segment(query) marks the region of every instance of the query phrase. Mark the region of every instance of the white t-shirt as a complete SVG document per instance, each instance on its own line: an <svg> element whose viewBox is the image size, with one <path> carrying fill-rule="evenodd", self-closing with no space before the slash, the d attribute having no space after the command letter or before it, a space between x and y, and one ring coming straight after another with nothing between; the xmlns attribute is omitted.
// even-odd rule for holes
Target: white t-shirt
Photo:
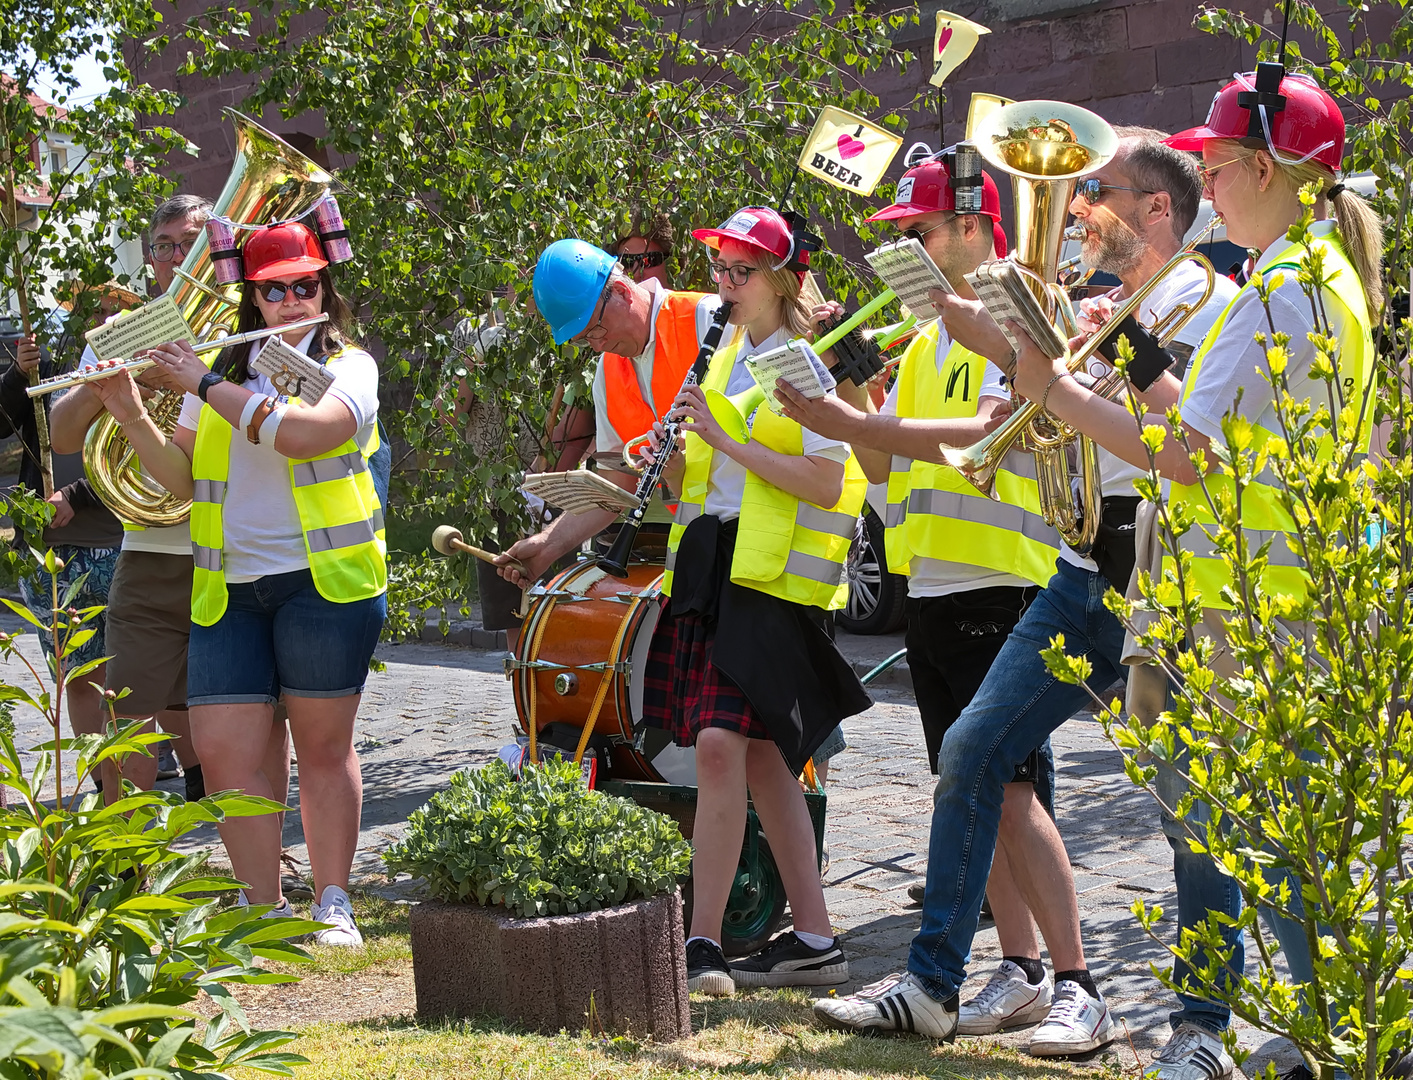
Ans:
<svg viewBox="0 0 1413 1080"><path fill-rule="evenodd" d="M1185 261L1151 292L1138 313L1138 322L1149 328L1181 302L1196 304L1206 286L1206 275L1191 261ZM1192 315L1173 340L1195 350L1239 290L1233 281L1218 273L1211 297L1204 306ZM1146 470L1132 465L1099 446L1098 455L1102 488L1105 496L1134 496L1133 481L1146 474ZM1099 566L1091 559L1080 556L1061 539L1060 559L1097 574ZM1098 380L1113 369L1097 354L1089 363L1088 373Z"/></svg>
<svg viewBox="0 0 1413 1080"><path fill-rule="evenodd" d="M653 294L649 315L649 335L643 352L632 360L643 399L658 416L668 403L655 403L652 393L652 379L656 345L656 327L658 315L668 292L656 279L649 278L640 284ZM603 357L599 357L592 386L592 393L596 416L596 448L598 453L616 463L621 460L623 441L613 427L609 419ZM720 304L719 296L709 294L698 303L696 309L696 333L698 344L702 341ZM631 433L631 438L644 433Z"/></svg>
<svg viewBox="0 0 1413 1080"><path fill-rule="evenodd" d="M123 550L192 556L188 523L166 527L149 527L138 530L125 529L122 544ZM91 347L86 345L77 369L81 371L95 367L99 360ZM149 475L143 469L143 475Z"/></svg>
<svg viewBox="0 0 1413 1080"><path fill-rule="evenodd" d="M247 582L270 575L295 571L309 567L290 477L290 459L275 450L269 439L253 445L242 431L232 433L229 475L222 515L224 542L224 571L227 582ZM355 438L365 449L374 433L378 406L378 369L372 355L354 347L326 364L336 379L327 393L346 403L359 426ZM187 394L178 426L195 431L203 405L198 396ZM252 372L252 379L243 385L257 394L287 402L289 397L278 395L267 377ZM315 333L310 330L297 347L307 354ZM252 343L251 361L259 354L260 342Z"/></svg>
<svg viewBox="0 0 1413 1080"><path fill-rule="evenodd" d="M703 513L728 521L739 517L746 484L747 469L724 453L713 452ZM748 390L756 384L744 362L748 357L783 345L792 337L784 327L757 345L752 343L744 331L725 392L728 397ZM847 444L826 438L802 427L802 456L817 456L844 463L851 452ZM812 351L808 350L810 360L825 387L832 393L836 384L822 362ZM752 427L762 405L747 418L747 428Z"/></svg>
<svg viewBox="0 0 1413 1080"><path fill-rule="evenodd" d="M992 587L1025 587L1032 583L1018 576L968 564L915 556L909 562L908 596L916 598L940 596ZM978 392L978 398L985 396L1010 399L1000 370L987 361L982 387ZM940 373L952 343L940 319L937 324L938 340L933 362ZM898 381L894 382L880 411L882 415L895 416L897 412Z"/></svg>
<svg viewBox="0 0 1413 1080"><path fill-rule="evenodd" d="M1184 423L1215 442L1222 442L1221 419L1235 408L1237 392L1241 391L1240 413L1268 430L1279 431L1264 348L1253 340L1257 331L1269 333L1266 311L1255 288L1242 291L1224 325L1222 333L1203 359L1196 383L1192 385L1192 368L1185 379L1181 413ZM1306 335L1314 329L1310 301L1299 285L1297 270L1283 270L1284 281L1270 296L1271 321L1290 336L1287 378L1292 399L1326 400L1326 383L1309 375L1316 351ZM1341 338L1359 331L1349 324L1341 305L1328 303L1325 308L1334 338ZM1290 247L1283 237L1258 259L1255 269L1263 274L1278 255ZM1311 230L1318 236L1330 236L1336 228L1333 220L1316 222Z"/></svg>

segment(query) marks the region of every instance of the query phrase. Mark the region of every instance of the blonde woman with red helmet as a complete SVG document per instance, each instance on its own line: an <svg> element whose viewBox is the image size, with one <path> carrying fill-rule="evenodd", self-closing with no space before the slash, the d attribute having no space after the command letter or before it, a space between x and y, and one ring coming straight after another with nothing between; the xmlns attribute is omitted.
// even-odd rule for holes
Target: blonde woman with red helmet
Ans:
<svg viewBox="0 0 1413 1080"><path fill-rule="evenodd" d="M847 963L833 934L819 876L814 832L797 775L841 719L866 709L870 701L825 629L825 611L843 604L842 572L866 485L846 445L804 430L769 408L744 361L810 332L811 313L799 299L808 254L793 226L771 208L743 208L720 227L693 233L711 249L711 271L723 302L732 302L730 341L716 352L700 385L685 389L674 406L690 427L684 454L669 463L665 479L680 498L670 538L664 609L653 639L645 677L644 720L671 733L677 745L695 746L698 783L693 866L693 909L687 952L689 988L716 995L733 993L736 986L826 985L847 981ZM741 850L748 790L790 899L794 928L744 960L727 962L720 946L722 922ZM834 384L820 359L808 350L807 360L829 390Z"/></svg>
<svg viewBox="0 0 1413 1080"><path fill-rule="evenodd" d="M378 369L369 353L348 343L352 312L334 287L324 252L311 229L292 221L254 231L242 250L244 279L237 331L294 323L324 311L330 319L319 327L285 332L279 340L323 364L334 381L315 405L284 396L252 366L265 342L223 350L210 372L184 342L161 346L151 357L188 392L180 420L170 440L147 418L135 386L126 374L91 384L124 428L147 469L167 490L193 498L191 532L195 565L187 684L193 736L210 790L235 789L283 802L289 765L282 731L275 730L272 707L283 698L299 763L301 816L316 888L311 917L330 925L315 936L324 945L361 945L347 890L361 817L361 773L351 737L370 659L386 614L386 549L381 506L368 463L377 449ZM219 826L236 877L247 883L238 902L270 906L269 917L293 914L280 886L281 814L228 819Z"/></svg>
<svg viewBox="0 0 1413 1080"><path fill-rule="evenodd" d="M1375 370L1372 325L1383 303L1380 269L1383 227L1365 201L1338 181L1346 129L1338 104L1307 76L1285 75L1279 65L1263 64L1256 74L1239 74L1217 93L1205 124L1172 136L1167 145L1200 154L1202 183L1232 242L1259 253L1253 267L1269 285L1280 278L1264 305L1253 282L1238 291L1198 348L1182 381L1166 374L1142 396L1149 410L1142 423L1167 428L1163 412L1175 403L1181 410L1183 434L1191 450L1205 451L1208 471L1200 477L1187 449L1170 430L1157 459L1158 471L1171 482L1171 502L1187 505L1208 528L1213 521L1202 486L1230 488L1211 445L1223 443L1222 419L1239 414L1251 423L1256 446L1280 432L1265 351L1272 330L1289 336L1286 380L1293 400L1326 401L1328 385L1311 371L1317 352L1308 335L1321 332L1299 279L1304 249L1286 236L1303 214L1300 191L1308 183L1317 183L1312 242L1330 279L1315 299L1339 344L1338 382L1345 401L1364 404L1365 418L1360 449L1367 451ZM1124 405L1099 399L1030 346L1019 353L1016 387L1123 459L1146 470L1149 456ZM1193 992L1181 995L1172 1038L1146 1075L1154 1080L1221 1080L1233 1067L1219 1040L1230 1010ZM1262 585L1269 595L1304 595L1307 582L1299 559L1280 535L1294 528L1281 506L1278 481L1263 474L1244 489L1242 523L1251 544L1273 537ZM1206 614L1197 632L1221 643L1230 605L1220 594L1232 578L1200 526L1192 528L1181 541L1194 554L1191 579L1201 593ZM1229 911L1233 902L1229 878L1184 867L1182 851L1177 854L1180 926L1196 926L1209 909ZM1269 917L1296 984L1311 982L1314 970L1302 925ZM1185 788L1181 776L1166 768L1159 771L1159 794L1165 806L1176 806ZM1233 970L1242 970L1244 941L1235 933L1228 940ZM1137 681L1154 669L1135 668L1131 676L1130 701ZM1179 961L1175 978L1182 979L1187 968Z"/></svg>

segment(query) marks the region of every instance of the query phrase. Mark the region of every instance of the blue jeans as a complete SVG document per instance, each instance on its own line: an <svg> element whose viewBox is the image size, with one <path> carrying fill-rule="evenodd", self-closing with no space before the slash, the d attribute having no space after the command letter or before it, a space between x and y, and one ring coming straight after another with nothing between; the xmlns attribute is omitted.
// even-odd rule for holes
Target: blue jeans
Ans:
<svg viewBox="0 0 1413 1080"><path fill-rule="evenodd" d="M1222 873L1210 854L1192 852L1188 839L1189 835L1203 841L1211 813L1206 803L1194 802L1191 812L1181 822L1165 809L1160 810L1163 828L1174 851L1174 874L1178 900L1178 933L1204 922L1209 910L1239 917L1243 904L1241 893L1234 879ZM1303 924L1262 909L1262 918L1285 955L1294 984L1308 984L1314 979L1313 964ZM1230 1023L1230 1010L1225 1004L1178 991L1179 1008L1168 1017L1174 1031L1183 1023L1194 1023L1216 1033L1224 1030ZM1175 807L1188 788L1185 778L1165 763L1159 763L1156 790L1163 807ZM1230 926L1222 934L1224 946L1231 952L1225 989L1234 984L1234 974L1244 971L1244 935ZM1291 909L1300 914L1303 910L1298 881L1283 871L1269 870L1266 876L1273 885L1288 877L1292 892ZM1190 965L1175 957L1173 980L1181 986L1191 972ZM1177 763L1185 773L1186 750L1184 746Z"/></svg>
<svg viewBox="0 0 1413 1080"><path fill-rule="evenodd" d="M1102 576L1061 561L1048 585L1031 604L1002 647L979 690L944 737L939 758L939 781L932 822L921 928L911 945L908 967L932 997L944 1002L961 988L997 841L1004 788L1013 779L1017 765L1090 699L1084 688L1063 683L1050 674L1039 654L1055 635L1063 633L1068 654L1086 654L1094 668L1087 685L1098 693L1127 674L1121 660L1124 632L1116 617L1102 603L1109 582Z"/></svg>

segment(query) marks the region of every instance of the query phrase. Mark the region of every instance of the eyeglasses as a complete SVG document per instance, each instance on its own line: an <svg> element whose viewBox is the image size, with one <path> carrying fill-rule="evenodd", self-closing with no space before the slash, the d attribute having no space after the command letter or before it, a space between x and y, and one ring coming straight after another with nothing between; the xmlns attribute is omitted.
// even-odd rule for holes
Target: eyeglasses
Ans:
<svg viewBox="0 0 1413 1080"><path fill-rule="evenodd" d="M729 266L721 262L713 261L709 264L710 274L713 282L719 284L723 277L729 277L730 282L738 287L746 285L753 273L758 272L760 268L747 266L738 264Z"/></svg>
<svg viewBox="0 0 1413 1080"><path fill-rule="evenodd" d="M948 217L935 225L925 229L909 228L901 231L903 237L916 240L922 242L928 234L939 229L960 215L953 213Z"/></svg>
<svg viewBox="0 0 1413 1080"><path fill-rule="evenodd" d="M1078 182L1075 190L1077 195L1083 198L1090 205L1096 204L1102 199L1104 191L1126 191L1149 195L1157 193L1150 190L1124 186L1103 184L1098 179L1090 178Z"/></svg>
<svg viewBox="0 0 1413 1080"><path fill-rule="evenodd" d="M299 300L311 300L319 295L321 287L320 278L310 277L288 284L273 281L256 283L256 289L267 303L278 303L283 301L287 293L292 292Z"/></svg>
<svg viewBox="0 0 1413 1080"><path fill-rule="evenodd" d="M627 272L634 273L641 269L654 268L664 264L666 256L664 252L646 252L618 255L619 261Z"/></svg>
<svg viewBox="0 0 1413 1080"><path fill-rule="evenodd" d="M1244 160L1240 157L1236 157L1209 167L1204 164L1198 165L1197 170L1204 191L1210 191L1213 186L1213 174L1228 165Z"/></svg>
<svg viewBox="0 0 1413 1080"><path fill-rule="evenodd" d="M585 348L590 347L589 337L603 328L603 317L606 312L606 305L612 294L612 287L606 287L601 295L596 318L592 319L583 331L567 343L577 348Z"/></svg>
<svg viewBox="0 0 1413 1080"><path fill-rule="evenodd" d="M149 250L154 261L164 263L171 262L178 255L185 257L196 243L196 238L194 238L178 242L154 242L149 245Z"/></svg>

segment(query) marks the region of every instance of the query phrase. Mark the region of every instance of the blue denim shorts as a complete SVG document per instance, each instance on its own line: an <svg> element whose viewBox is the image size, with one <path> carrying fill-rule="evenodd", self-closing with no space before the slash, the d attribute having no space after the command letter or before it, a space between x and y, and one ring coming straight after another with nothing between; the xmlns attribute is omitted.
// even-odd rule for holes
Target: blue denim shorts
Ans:
<svg viewBox="0 0 1413 1080"><path fill-rule="evenodd" d="M228 585L228 607L221 619L209 627L192 624L188 658L188 706L276 702L282 693L297 697L336 698L361 693L386 614L386 595L345 603L332 602L318 593L308 569Z"/></svg>

